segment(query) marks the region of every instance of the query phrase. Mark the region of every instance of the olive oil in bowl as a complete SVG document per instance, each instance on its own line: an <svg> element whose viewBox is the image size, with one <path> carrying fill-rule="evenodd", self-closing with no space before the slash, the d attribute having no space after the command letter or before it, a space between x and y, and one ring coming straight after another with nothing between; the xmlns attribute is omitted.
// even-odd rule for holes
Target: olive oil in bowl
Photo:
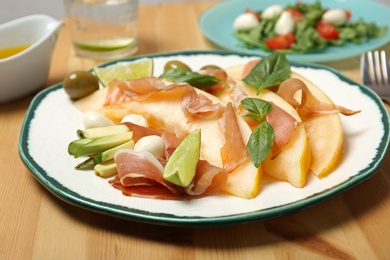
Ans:
<svg viewBox="0 0 390 260"><path fill-rule="evenodd" d="M4 59L12 56L23 51L29 47L31 45L18 45L20 46L16 46L4 48L0 49L0 59Z"/></svg>

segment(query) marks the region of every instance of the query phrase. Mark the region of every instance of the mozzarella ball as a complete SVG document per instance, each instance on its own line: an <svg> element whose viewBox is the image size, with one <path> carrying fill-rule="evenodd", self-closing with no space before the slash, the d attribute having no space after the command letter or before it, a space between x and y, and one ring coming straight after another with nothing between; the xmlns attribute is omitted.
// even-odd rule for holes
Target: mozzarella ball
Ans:
<svg viewBox="0 0 390 260"><path fill-rule="evenodd" d="M250 13L244 13L240 15L235 19L233 26L236 31L246 31L250 30L254 28L258 25L259 22L257 18L254 14Z"/></svg>
<svg viewBox="0 0 390 260"><path fill-rule="evenodd" d="M279 35L284 35L290 33L291 33L294 31L295 25L293 17L291 13L287 11L283 11L281 15L277 21L274 29L276 34Z"/></svg>
<svg viewBox="0 0 390 260"><path fill-rule="evenodd" d="M345 24L348 18L347 19L347 15L345 11L341 9L330 9L323 14L322 19L325 23L328 23L333 25L338 26Z"/></svg>
<svg viewBox="0 0 390 260"><path fill-rule="evenodd" d="M284 10L283 6L279 5L273 5L268 7L261 13L261 17L269 19L274 17L278 15Z"/></svg>
<svg viewBox="0 0 390 260"><path fill-rule="evenodd" d="M147 120L142 115L134 114L129 114L122 118L121 123L123 123L127 122L131 123L145 127L149 127L149 124Z"/></svg>
<svg viewBox="0 0 390 260"><path fill-rule="evenodd" d="M159 136L155 135L149 135L151 136L147 136L140 138L136 144L135 143L134 150L137 151L147 151L154 155L157 158L163 157L165 153L165 143L163 139Z"/></svg>
<svg viewBox="0 0 390 260"><path fill-rule="evenodd" d="M88 111L83 115L82 120L85 129L99 127L110 126L115 124L109 119L102 114L96 111Z"/></svg>

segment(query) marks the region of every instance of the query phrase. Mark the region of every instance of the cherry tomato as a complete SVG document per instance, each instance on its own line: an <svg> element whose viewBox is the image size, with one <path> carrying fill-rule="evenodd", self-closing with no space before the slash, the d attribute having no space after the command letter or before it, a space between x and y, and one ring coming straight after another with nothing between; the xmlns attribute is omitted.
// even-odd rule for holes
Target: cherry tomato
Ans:
<svg viewBox="0 0 390 260"><path fill-rule="evenodd" d="M286 8L286 11L290 12L294 20L295 24L299 23L299 22L303 17L304 19L304 14L300 11L296 9L290 8Z"/></svg>
<svg viewBox="0 0 390 260"><path fill-rule="evenodd" d="M266 45L271 49L275 50L284 49L288 49L290 48L292 44L296 42L296 38L295 38L294 34L290 33L289 34L281 35L269 38L265 41Z"/></svg>
<svg viewBox="0 0 390 260"><path fill-rule="evenodd" d="M337 30L333 25L326 23L321 20L317 23L316 28L316 30L320 36L326 39L337 39L339 38L339 34Z"/></svg>
<svg viewBox="0 0 390 260"><path fill-rule="evenodd" d="M350 11L346 9L344 11L346 15L348 21L352 16L352 15Z"/></svg>
<svg viewBox="0 0 390 260"><path fill-rule="evenodd" d="M245 11L245 13L250 13L254 15L256 15L254 16L258 19L256 20L260 20L260 18L261 18L259 13L249 8L248 7Z"/></svg>

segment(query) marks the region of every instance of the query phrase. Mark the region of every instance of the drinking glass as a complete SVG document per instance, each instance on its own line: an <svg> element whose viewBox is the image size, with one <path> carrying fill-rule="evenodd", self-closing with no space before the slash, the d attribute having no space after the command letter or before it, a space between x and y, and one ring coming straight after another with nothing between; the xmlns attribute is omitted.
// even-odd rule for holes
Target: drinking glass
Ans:
<svg viewBox="0 0 390 260"><path fill-rule="evenodd" d="M67 25L70 31L73 44L76 54L86 57L96 59L114 59L132 55L136 53L138 49L138 30L137 26L138 6L138 0L64 0L65 8L67 16Z"/></svg>

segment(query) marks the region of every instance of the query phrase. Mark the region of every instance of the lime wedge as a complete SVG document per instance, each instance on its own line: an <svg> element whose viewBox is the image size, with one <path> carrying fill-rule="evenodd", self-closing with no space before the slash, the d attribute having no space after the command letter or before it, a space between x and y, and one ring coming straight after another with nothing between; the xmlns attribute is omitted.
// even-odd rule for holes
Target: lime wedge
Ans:
<svg viewBox="0 0 390 260"><path fill-rule="evenodd" d="M74 42L74 45L80 49L91 51L113 51L131 47L134 43L135 42L134 38L120 38L120 39L98 40L92 40L78 41Z"/></svg>
<svg viewBox="0 0 390 260"><path fill-rule="evenodd" d="M195 175L200 153L201 133L200 129L193 132L185 138L175 150L169 159L164 169L163 176L164 179L172 183L182 187L188 187L192 181Z"/></svg>
<svg viewBox="0 0 390 260"><path fill-rule="evenodd" d="M127 80L139 78L152 76L154 67L153 59L144 59L136 61L123 63L125 62L118 63L114 65L102 68L95 66L93 70L100 81L105 87L113 80Z"/></svg>

